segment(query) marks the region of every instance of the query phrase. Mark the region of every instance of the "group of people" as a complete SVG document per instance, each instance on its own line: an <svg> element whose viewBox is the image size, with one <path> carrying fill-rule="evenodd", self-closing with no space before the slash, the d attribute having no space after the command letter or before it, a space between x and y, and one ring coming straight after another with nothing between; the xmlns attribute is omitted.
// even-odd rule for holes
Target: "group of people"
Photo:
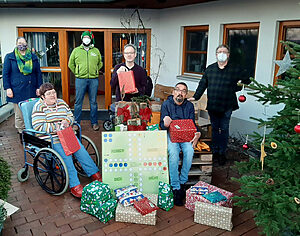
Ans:
<svg viewBox="0 0 300 236"><path fill-rule="evenodd" d="M80 123L82 106L84 95L88 91L90 103L90 119L93 130L99 130L97 114L97 96L99 71L103 65L100 52L94 45L94 36L91 31L86 31L81 34L82 44L72 51L69 61L69 68L75 75L76 99L74 109L74 117L68 105L62 100L57 98L56 92L52 84L48 83L43 84L41 72L37 56L29 50L25 38L17 37L16 46L13 52L6 55L4 63L3 75L4 87L7 92L7 101L14 103L15 119L15 127L20 135L25 127L18 103L29 98L39 96L39 100L34 107L32 116L33 128L39 131L51 132L56 137L57 124L67 127L73 124L74 120ZM193 97L187 99L188 87L184 82L180 82L175 85L173 92L161 106L160 128L168 131L172 121L180 119L192 119L195 124L195 113L192 101L198 100L207 88L207 109L210 117L212 128L212 146L213 158L217 160L220 165L224 165L226 160L225 154L229 135L229 124L232 112L238 108L236 94L241 88L240 83L247 84L251 82L246 73L237 66L232 64L229 59L230 53L228 46L220 45L216 50L216 62L208 66L200 81ZM112 89L116 95L116 101L130 101L132 97L144 95L147 93L147 74L145 69L135 63L137 52L136 47L131 44L126 44L123 53L125 62L115 66L110 83ZM185 143L173 143L170 138L169 133L167 138L168 146L170 182L174 193L174 203L179 206L183 205L183 201L185 193L185 184L188 180L188 174L190 170L194 153L194 149L201 135L198 129L192 140ZM73 163L64 153L57 137L55 141L54 148L65 160L69 173L71 193L77 197L81 197L82 189ZM102 180L98 167L94 163L82 145L80 149L75 154L86 173L94 180ZM136 87L136 91L122 97L118 80L118 73L133 70ZM184 154L180 174L178 168L180 151Z"/></svg>

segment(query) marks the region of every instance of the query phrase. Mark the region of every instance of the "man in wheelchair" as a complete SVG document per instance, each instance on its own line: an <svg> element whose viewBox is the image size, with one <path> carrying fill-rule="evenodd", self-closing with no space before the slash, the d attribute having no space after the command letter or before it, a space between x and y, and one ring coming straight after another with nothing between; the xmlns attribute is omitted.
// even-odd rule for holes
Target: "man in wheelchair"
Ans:
<svg viewBox="0 0 300 236"><path fill-rule="evenodd" d="M72 159L72 155L68 156L66 155L60 142L58 137L57 132L61 127L67 127L73 125L74 117L68 105L61 99L57 99L57 95L53 85L49 83L43 83L40 88L40 100L36 102L33 108L32 115L32 124L33 128L37 131L51 133L53 140L53 148L63 159L66 165L67 170L69 174L69 186L71 190L71 194L76 197L80 198L82 196L82 192L83 188L79 180L77 171L75 167ZM80 146L79 150L73 154L77 160L80 164L86 174L94 180L102 181L102 178L98 168L87 151L77 137L79 142ZM46 139L50 137L42 134L40 137Z"/></svg>

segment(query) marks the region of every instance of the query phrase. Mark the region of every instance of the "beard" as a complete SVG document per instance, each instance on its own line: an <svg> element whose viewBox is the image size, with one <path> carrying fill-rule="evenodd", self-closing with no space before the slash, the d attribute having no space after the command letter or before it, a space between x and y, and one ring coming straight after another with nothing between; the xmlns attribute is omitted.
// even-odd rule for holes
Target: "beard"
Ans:
<svg viewBox="0 0 300 236"><path fill-rule="evenodd" d="M175 98L178 103L182 103L184 100L182 95L179 95Z"/></svg>

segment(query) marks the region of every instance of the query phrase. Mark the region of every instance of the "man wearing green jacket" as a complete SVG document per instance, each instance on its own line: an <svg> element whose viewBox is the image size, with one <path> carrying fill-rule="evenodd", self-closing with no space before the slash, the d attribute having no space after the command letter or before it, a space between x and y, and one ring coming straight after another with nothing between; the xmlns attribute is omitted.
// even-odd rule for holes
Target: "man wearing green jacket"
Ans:
<svg viewBox="0 0 300 236"><path fill-rule="evenodd" d="M98 108L97 103L97 93L99 81L98 79L99 71L102 67L103 63L102 63L100 51L94 47L94 37L93 33L89 30L82 33L81 38L82 44L74 49L71 54L68 65L70 69L74 74L76 78L75 81L76 97L75 101L74 114L75 119L79 124L81 121L82 105L83 103L85 92L88 91L89 98L90 104L90 118L92 127L95 131L99 130L98 120L97 113Z"/></svg>

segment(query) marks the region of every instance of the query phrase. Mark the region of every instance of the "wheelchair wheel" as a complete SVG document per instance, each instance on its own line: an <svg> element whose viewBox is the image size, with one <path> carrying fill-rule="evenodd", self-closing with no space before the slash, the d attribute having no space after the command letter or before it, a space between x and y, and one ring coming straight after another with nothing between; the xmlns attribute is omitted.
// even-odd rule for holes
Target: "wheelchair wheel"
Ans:
<svg viewBox="0 0 300 236"><path fill-rule="evenodd" d="M113 122L111 120L107 120L103 122L103 128L107 131L111 131L113 128Z"/></svg>
<svg viewBox="0 0 300 236"><path fill-rule="evenodd" d="M18 171L17 176L17 178L19 182L24 182L28 180L29 176L28 166L22 168Z"/></svg>
<svg viewBox="0 0 300 236"><path fill-rule="evenodd" d="M93 141L91 139L84 135L81 135L81 142L96 165L99 169L101 174L101 162L99 153L97 148ZM76 169L79 175L86 177L87 177L87 174L86 174L78 160L76 159L74 155L73 156L73 162Z"/></svg>
<svg viewBox="0 0 300 236"><path fill-rule="evenodd" d="M39 150L34 159L33 168L36 180L43 189L47 192L53 195L60 195L64 193L67 189L69 184L69 175L65 164L61 156L54 150L50 148L43 148Z"/></svg>

